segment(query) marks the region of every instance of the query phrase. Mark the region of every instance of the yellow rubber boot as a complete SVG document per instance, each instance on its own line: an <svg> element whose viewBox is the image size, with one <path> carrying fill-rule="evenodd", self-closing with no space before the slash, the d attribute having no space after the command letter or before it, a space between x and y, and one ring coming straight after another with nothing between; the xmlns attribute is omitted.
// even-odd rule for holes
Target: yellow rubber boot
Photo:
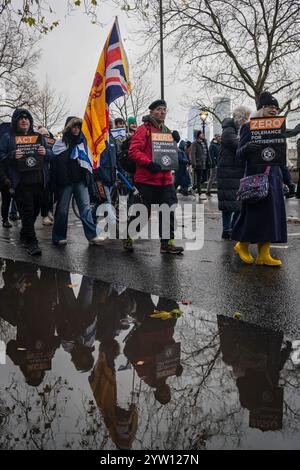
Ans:
<svg viewBox="0 0 300 470"><path fill-rule="evenodd" d="M254 262L254 258L252 256L249 252L249 242L239 242L234 246L234 250L239 254L240 259L244 262L248 264L252 264Z"/></svg>
<svg viewBox="0 0 300 470"><path fill-rule="evenodd" d="M260 243L256 246L258 246L258 255L256 259L256 263L257 265L278 266L282 265L282 261L277 259L272 258L271 254L270 253L270 245L269 241L264 243Z"/></svg>

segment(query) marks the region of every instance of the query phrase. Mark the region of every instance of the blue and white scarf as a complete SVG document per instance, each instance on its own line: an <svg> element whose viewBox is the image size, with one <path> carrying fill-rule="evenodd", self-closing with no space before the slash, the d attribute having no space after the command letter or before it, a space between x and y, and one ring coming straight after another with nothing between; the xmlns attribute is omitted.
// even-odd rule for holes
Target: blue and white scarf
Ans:
<svg viewBox="0 0 300 470"><path fill-rule="evenodd" d="M78 162L81 167L86 169L92 173L93 171L93 158L91 153L87 145L85 137L81 134L80 138L80 142L73 148L70 155L70 159L73 160L78 159ZM62 140L58 140L54 145L52 150L54 155L58 155L67 150L68 146Z"/></svg>

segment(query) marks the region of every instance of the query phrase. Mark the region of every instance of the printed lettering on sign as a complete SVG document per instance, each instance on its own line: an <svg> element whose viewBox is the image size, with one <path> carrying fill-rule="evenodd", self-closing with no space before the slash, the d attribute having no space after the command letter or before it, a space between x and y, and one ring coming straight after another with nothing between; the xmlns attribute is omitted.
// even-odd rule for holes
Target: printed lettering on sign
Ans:
<svg viewBox="0 0 300 470"><path fill-rule="evenodd" d="M280 129L283 125L285 122L285 118L283 117L274 117L276 118L271 118L261 119L263 118L257 119L251 119L250 122L250 130L257 130L276 129Z"/></svg>
<svg viewBox="0 0 300 470"><path fill-rule="evenodd" d="M265 164L277 166L284 165L286 164L286 118L277 116L275 117L261 118L251 118L250 121L251 143L252 142L258 145L257 150L251 157L252 163L255 165L265 165Z"/></svg>
<svg viewBox="0 0 300 470"><path fill-rule="evenodd" d="M16 136L16 143L17 145L21 145L36 144L39 136L35 135L28 135L24 136Z"/></svg>

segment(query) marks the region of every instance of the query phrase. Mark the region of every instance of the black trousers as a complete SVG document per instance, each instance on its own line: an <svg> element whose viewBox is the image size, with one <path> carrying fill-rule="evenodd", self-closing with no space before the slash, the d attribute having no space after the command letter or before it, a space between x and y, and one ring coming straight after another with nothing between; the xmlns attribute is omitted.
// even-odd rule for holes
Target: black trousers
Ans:
<svg viewBox="0 0 300 470"><path fill-rule="evenodd" d="M43 218L48 216L49 211L52 212L53 212L53 193L50 189L48 184L46 187L46 188L43 189L41 203L41 215Z"/></svg>
<svg viewBox="0 0 300 470"><path fill-rule="evenodd" d="M196 181L197 191L200 196L202 192L201 185L203 181L203 176L204 170L202 169L195 169Z"/></svg>
<svg viewBox="0 0 300 470"><path fill-rule="evenodd" d="M146 206L148 213L148 218L150 218L151 212L151 204L158 204L160 205L165 204L170 207L177 204L177 198L175 189L174 185L162 186L149 185L137 183L135 185L139 191L141 195L142 199L142 203ZM170 239L174 239L175 225L175 219L174 210L170 212L170 217L167 223L163 219L162 213L159 211L159 236L161 240L161 243L166 243ZM166 231L168 236L164 238L165 233ZM132 221L135 218L131 218Z"/></svg>
<svg viewBox="0 0 300 470"><path fill-rule="evenodd" d="M1 208L1 214L2 220L3 222L7 220L8 220L9 213L9 209L12 197L8 190L9 189L2 189L1 192L1 197L2 201Z"/></svg>
<svg viewBox="0 0 300 470"><path fill-rule="evenodd" d="M20 234L21 238L25 241L29 243L36 242L37 240L35 231L34 226L35 222L40 210L42 197L43 189L42 185L30 185L24 186L21 184L15 189L15 198L22 222L22 226Z"/></svg>
<svg viewBox="0 0 300 470"><path fill-rule="evenodd" d="M299 176L298 179L297 187L296 196L300 198L300 167L298 170L299 175L297 176Z"/></svg>

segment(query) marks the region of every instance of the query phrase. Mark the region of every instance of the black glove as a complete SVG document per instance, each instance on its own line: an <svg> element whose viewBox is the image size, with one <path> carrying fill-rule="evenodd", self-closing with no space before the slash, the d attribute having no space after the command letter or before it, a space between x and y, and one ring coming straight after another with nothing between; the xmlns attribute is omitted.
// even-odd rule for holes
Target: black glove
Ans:
<svg viewBox="0 0 300 470"><path fill-rule="evenodd" d="M247 153L250 154L254 154L258 153L262 151L262 145L253 142L249 142L247 145Z"/></svg>
<svg viewBox="0 0 300 470"><path fill-rule="evenodd" d="M10 189L12 185L11 186L11 182L10 179L6 178L3 180L3 185L8 189Z"/></svg>
<svg viewBox="0 0 300 470"><path fill-rule="evenodd" d="M160 165L156 163L152 162L150 163L149 163L147 167L150 172L154 174L156 174L162 171L162 169Z"/></svg>

